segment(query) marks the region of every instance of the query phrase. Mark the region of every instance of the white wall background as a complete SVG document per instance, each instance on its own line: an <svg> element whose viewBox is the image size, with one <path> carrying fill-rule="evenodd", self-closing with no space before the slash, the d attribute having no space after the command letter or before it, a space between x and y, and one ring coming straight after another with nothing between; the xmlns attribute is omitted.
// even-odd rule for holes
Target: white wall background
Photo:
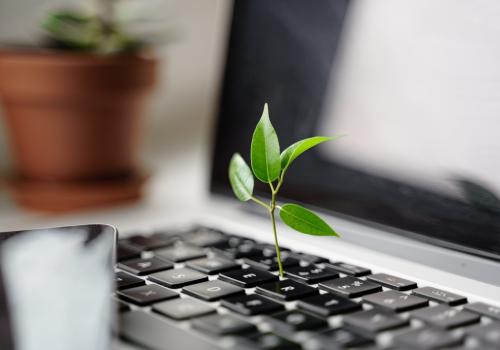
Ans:
<svg viewBox="0 0 500 350"><path fill-rule="evenodd" d="M458 194L455 180L457 176L463 176L500 193L500 0L364 0L353 3L343 39L342 49L331 85L329 104L326 108L322 132L348 134L345 138L329 145L331 154L347 162L385 176L406 178L418 185L429 186L452 193Z"/></svg>

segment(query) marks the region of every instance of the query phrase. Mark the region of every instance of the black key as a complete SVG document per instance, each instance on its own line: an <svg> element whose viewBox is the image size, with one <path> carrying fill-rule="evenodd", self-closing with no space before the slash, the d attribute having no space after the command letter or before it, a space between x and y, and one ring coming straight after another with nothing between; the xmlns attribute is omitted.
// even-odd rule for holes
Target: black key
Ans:
<svg viewBox="0 0 500 350"><path fill-rule="evenodd" d="M353 276L358 277L367 275L371 274L371 270L366 268L355 265L342 262L335 262L333 263L325 263L325 266L330 267L337 271Z"/></svg>
<svg viewBox="0 0 500 350"><path fill-rule="evenodd" d="M341 294L350 298L354 298L373 293L377 292L382 291L382 287L380 285L373 283L369 281L364 281L360 279L353 277L347 276L349 277L344 277L319 283L319 288L323 289L327 291L331 291L336 293Z"/></svg>
<svg viewBox="0 0 500 350"><path fill-rule="evenodd" d="M217 310L205 304L194 299L188 298L178 298L176 299L170 300L159 303L153 305L153 311L161 314L176 320L182 320L205 315L213 313Z"/></svg>
<svg viewBox="0 0 500 350"><path fill-rule="evenodd" d="M493 319L500 320L500 307L498 307L481 302L476 302L468 304L463 307L468 310L491 318Z"/></svg>
<svg viewBox="0 0 500 350"><path fill-rule="evenodd" d="M328 262L328 259L309 254L303 253L293 252L289 252L289 256L308 264L317 264L325 262Z"/></svg>
<svg viewBox="0 0 500 350"><path fill-rule="evenodd" d="M129 245L119 242L117 245L117 261L124 261L130 259L138 258L142 255L140 249L138 249Z"/></svg>
<svg viewBox="0 0 500 350"><path fill-rule="evenodd" d="M482 343L483 343L500 348L500 322L491 322L493 323L479 325L477 326L467 328L466 333L470 336L477 339Z"/></svg>
<svg viewBox="0 0 500 350"><path fill-rule="evenodd" d="M408 325L409 321L404 319L393 313L383 311L375 309L364 311L362 311L346 315L343 320L345 326L372 334L391 329L402 327Z"/></svg>
<svg viewBox="0 0 500 350"><path fill-rule="evenodd" d="M255 240L244 237L232 235L225 235L228 237L227 244L233 247L235 247L244 244L251 244L255 246L257 245L257 244Z"/></svg>
<svg viewBox="0 0 500 350"><path fill-rule="evenodd" d="M275 245L266 243L258 243L257 245L256 243L256 248L260 249L262 253L263 256L268 257L272 257L276 256L276 249ZM280 244L280 249L282 260L285 256L289 256L290 249L283 247Z"/></svg>
<svg viewBox="0 0 500 350"><path fill-rule="evenodd" d="M193 328L197 329L215 336L220 336L233 335L252 332L256 331L256 327L252 324L242 320L241 319L228 314L223 315L213 315L205 316L201 318L195 319L192 323Z"/></svg>
<svg viewBox="0 0 500 350"><path fill-rule="evenodd" d="M150 284L128 289L117 293L120 297L127 301L131 302L138 305L147 305L166 300L178 297L178 294L173 291L167 289L154 284Z"/></svg>
<svg viewBox="0 0 500 350"><path fill-rule="evenodd" d="M141 279L127 273L120 271L119 271L115 273L115 278L116 288L119 289L123 289L135 287L145 284L144 280Z"/></svg>
<svg viewBox="0 0 500 350"><path fill-rule="evenodd" d="M290 310L288 311L283 311L272 315L269 319L271 321L273 329L281 333L292 333L297 331L310 330L315 330L320 328L324 328L328 326L328 324L325 320L299 310Z"/></svg>
<svg viewBox="0 0 500 350"><path fill-rule="evenodd" d="M278 277L268 272L257 269L251 268L245 269L237 270L226 272L220 274L219 279L232 283L244 288L254 287L264 283L278 280Z"/></svg>
<svg viewBox="0 0 500 350"><path fill-rule="evenodd" d="M274 271L278 270L278 261L276 256L271 256L269 257L262 255L254 257L246 258L245 257L244 262L252 266L265 270ZM294 266L298 266L300 262L298 260L288 256L282 256L282 265L284 268Z"/></svg>
<svg viewBox="0 0 500 350"><path fill-rule="evenodd" d="M155 254L161 258L166 259L170 261L177 262L181 262L198 258L204 257L206 254L202 249L182 244L179 244L172 247L159 250L155 251Z"/></svg>
<svg viewBox="0 0 500 350"><path fill-rule="evenodd" d="M379 273L377 274L373 274L367 277L367 279L382 285L383 286L388 288L395 289L400 291L404 291L413 289L417 288L417 283L408 280L383 273Z"/></svg>
<svg viewBox="0 0 500 350"><path fill-rule="evenodd" d="M340 349L363 346L364 345L371 344L373 341L370 339L362 336L358 334L342 328L336 328L334 329L329 329L325 331L320 333L315 337L315 342L321 344L314 347L315 348L336 350Z"/></svg>
<svg viewBox="0 0 500 350"><path fill-rule="evenodd" d="M276 299L289 301L294 300L318 293L316 289L305 285L295 281L287 279L285 280L267 283L260 286L256 288L256 293Z"/></svg>
<svg viewBox="0 0 500 350"><path fill-rule="evenodd" d="M193 232L183 235L182 240L187 243L200 247L208 247L220 244L225 242L229 239L225 235L218 231L211 229L202 227L197 229Z"/></svg>
<svg viewBox="0 0 500 350"><path fill-rule="evenodd" d="M172 245L175 241L177 237L171 236L173 237L163 236L149 236L135 235L125 239L124 242L141 250L149 250L161 248L166 247Z"/></svg>
<svg viewBox="0 0 500 350"><path fill-rule="evenodd" d="M141 311L134 311L121 314L119 330L121 337L148 349L166 349L164 348L207 350L220 350L219 346L215 345L193 331L188 331L173 325L161 316ZM171 348L168 344L172 345Z"/></svg>
<svg viewBox="0 0 500 350"><path fill-rule="evenodd" d="M186 265L191 268L207 274L216 274L224 271L231 270L237 268L241 268L241 266L231 260L225 258L217 257L211 257L209 258L202 258L189 261Z"/></svg>
<svg viewBox="0 0 500 350"><path fill-rule="evenodd" d="M186 268L178 268L180 269L175 269L159 272L148 276L148 279L154 282L165 286L171 288L180 288L187 285L202 282L208 280L208 278L205 274Z"/></svg>
<svg viewBox="0 0 500 350"><path fill-rule="evenodd" d="M226 256L235 259L245 258L250 257L257 256L261 255L261 250L257 249L254 243L243 243L237 246L233 246L228 243L213 247L212 246L212 251L217 254Z"/></svg>
<svg viewBox="0 0 500 350"><path fill-rule="evenodd" d="M437 329L430 328L426 328L415 329L398 335L394 337L394 343L404 348L433 350L434 349L441 349L461 345L463 341L463 336L458 334Z"/></svg>
<svg viewBox="0 0 500 350"><path fill-rule="evenodd" d="M284 306L281 304L268 299L256 294L252 294L248 295L244 295L233 297L228 298L221 301L221 305L233 311L247 316L252 315L273 313L274 312L283 310Z"/></svg>
<svg viewBox="0 0 500 350"><path fill-rule="evenodd" d="M223 281L217 280L213 280L188 286L183 288L182 292L189 295L202 299L206 301L214 301L223 298L239 294L244 294L244 290L239 287L233 285Z"/></svg>
<svg viewBox="0 0 500 350"><path fill-rule="evenodd" d="M367 302L375 306L391 310L397 312L403 312L411 310L428 306L429 303L428 300L420 297L403 293L396 291L391 290L369 295L364 297L363 301Z"/></svg>
<svg viewBox="0 0 500 350"><path fill-rule="evenodd" d="M260 334L249 339L255 343L255 348L266 350L301 350L302 348L300 345L287 339L271 333L263 333L265 334Z"/></svg>
<svg viewBox="0 0 500 350"><path fill-rule="evenodd" d="M357 311L362 309L361 305L341 296L336 295L329 293L312 296L299 300L297 306L302 309L307 310L322 316L326 317L339 314L347 313Z"/></svg>
<svg viewBox="0 0 500 350"><path fill-rule="evenodd" d="M286 268L285 273L289 278L304 282L310 284L315 284L319 282L331 279L338 278L339 274L334 270L328 268L324 268L318 267L314 265L309 265L307 266L298 266Z"/></svg>
<svg viewBox="0 0 500 350"><path fill-rule="evenodd" d="M170 269L174 266L172 263L162 260L156 257L141 259L135 259L126 261L118 264L118 268L122 269L126 271L140 276L145 275L164 270Z"/></svg>
<svg viewBox="0 0 500 350"><path fill-rule="evenodd" d="M443 303L453 306L463 304L467 302L467 298L466 297L449 292L437 288L431 287L423 287L412 290L412 294L423 297L436 302Z"/></svg>
<svg viewBox="0 0 500 350"><path fill-rule="evenodd" d="M449 329L467 325L479 322L480 318L478 315L468 311L455 309L443 304L440 305L423 309L412 312L411 316L416 318L432 326L440 328Z"/></svg>

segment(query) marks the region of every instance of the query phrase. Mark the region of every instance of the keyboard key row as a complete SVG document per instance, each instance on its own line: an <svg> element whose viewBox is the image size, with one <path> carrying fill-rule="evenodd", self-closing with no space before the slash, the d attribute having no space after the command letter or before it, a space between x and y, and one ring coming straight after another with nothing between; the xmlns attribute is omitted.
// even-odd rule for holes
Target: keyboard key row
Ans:
<svg viewBox="0 0 500 350"><path fill-rule="evenodd" d="M308 286L293 280L282 280L280 281L272 282L264 284L256 288L256 293L275 299L283 301L290 301L300 299L310 295L316 294L318 293L317 289Z"/></svg>
<svg viewBox="0 0 500 350"><path fill-rule="evenodd" d="M307 266L298 266L286 268L285 271L286 276L292 279L310 284L316 284L316 283L331 279L337 278L340 276L336 271L329 268L324 268L318 267L314 265L309 265Z"/></svg>
<svg viewBox="0 0 500 350"><path fill-rule="evenodd" d="M139 306L153 305L152 310L158 314L177 320L192 319L191 326L201 332L216 336L227 335L238 335L262 348L301 348L285 335L304 330L315 331L315 349L337 348L337 344L347 347L370 343L377 332L407 327L410 319L419 319L420 329L409 328L394 338L394 346L402 348L438 348L460 346L466 339L475 338L485 348L498 346L500 339L499 323L480 323L481 316L500 321L500 308L482 303L467 304L467 297L432 287L419 287L413 281L383 273L372 274L370 269L342 262L330 262L326 259L312 255L290 251L285 248L283 258L287 279L279 280L275 272L278 268L273 245L258 243L250 239L228 235L213 229L198 228L194 231L177 235L159 233L149 237L138 235L120 241L118 245L118 268L127 272L117 271L117 294L121 299ZM266 315L264 319L277 334L260 334L253 324L234 316ZM344 328L330 329L324 318L342 314L340 319ZM215 314L217 309L196 299L209 302L221 300L219 305L235 313ZM298 300L291 310L286 310L281 302ZM153 251L154 257L141 258L141 251ZM118 300L121 309L130 314L128 305ZM148 280L158 284L145 284L144 280L134 276L147 276ZM185 263L185 268L174 268L174 263ZM254 287L255 291L251 295L243 289ZM181 289L182 298L178 292L163 287ZM208 275L218 275L216 279L208 281ZM431 300L441 305L428 307ZM466 326L465 331L448 331ZM362 297L361 303L349 299ZM372 309L362 308L362 304L371 305ZM251 265L243 270L241 262ZM463 309L450 307L465 304ZM397 315L408 310L410 314Z"/></svg>
<svg viewBox="0 0 500 350"><path fill-rule="evenodd" d="M187 268L177 268L179 269L174 269L160 272L152 274L147 278L151 281L170 288L181 288L187 285L207 281L208 279L207 275L191 269Z"/></svg>
<svg viewBox="0 0 500 350"><path fill-rule="evenodd" d="M270 256L261 255L253 257L243 259L243 262L249 265L265 270L273 271L277 271L279 267L278 265L278 261L276 256ZM289 256L282 256L281 259L283 268L287 268L293 266L298 266L300 261Z"/></svg>
<svg viewBox="0 0 500 350"><path fill-rule="evenodd" d="M419 349L442 349L461 345L463 340L463 335L455 333L448 332L438 329L423 327L425 328L416 329L405 332L398 335L394 338L394 343L404 348Z"/></svg>
<svg viewBox="0 0 500 350"><path fill-rule="evenodd" d="M205 257L206 255L205 251L201 248L195 247L189 245L183 244L177 244L177 245L167 248L162 249L155 251L155 255L161 258L174 262L178 263L194 259Z"/></svg>
<svg viewBox="0 0 500 350"><path fill-rule="evenodd" d="M361 305L352 301L348 299L331 293L325 294L320 294L312 296L299 300L298 304L297 304L299 308L312 312L321 316L326 317L334 315L347 313L356 311L361 310Z"/></svg>
<svg viewBox="0 0 500 350"><path fill-rule="evenodd" d="M480 318L477 314L464 310L459 310L443 304L440 305L423 309L412 312L411 316L416 318L432 326L445 329L450 329L475 323L479 322Z"/></svg>
<svg viewBox="0 0 500 350"><path fill-rule="evenodd" d="M417 283L408 280L383 273L378 273L367 276L367 279L371 281L381 285L388 288L393 289L400 291L405 291L417 288Z"/></svg>
<svg viewBox="0 0 500 350"><path fill-rule="evenodd" d="M349 298L355 298L363 296L369 294L377 292L382 291L382 287L377 284L372 282L359 279L351 276L335 279L319 283L319 288L328 291L343 295Z"/></svg>
<svg viewBox="0 0 500 350"><path fill-rule="evenodd" d="M123 299L129 302L133 303L137 305L144 306L159 302L170 299L178 297L179 295L178 293L154 284L150 284L119 291L116 293Z"/></svg>
<svg viewBox="0 0 500 350"><path fill-rule="evenodd" d="M226 282L218 280L209 281L191 285L183 288L182 292L188 295L207 301L215 301L225 297L231 296L239 294L244 294L244 290L241 288Z"/></svg>
<svg viewBox="0 0 500 350"><path fill-rule="evenodd" d="M228 314L222 315L217 314L215 315L210 315L195 319L192 323L193 328L209 334L211 335L218 336L235 335L249 333L257 331L256 326L239 318L233 316Z"/></svg>
<svg viewBox="0 0 500 350"><path fill-rule="evenodd" d="M500 307L493 306L482 302L476 302L465 305L464 308L467 310L478 314L483 315L496 320L500 320Z"/></svg>
<svg viewBox="0 0 500 350"><path fill-rule="evenodd" d="M369 295L364 297L363 301L367 302L377 307L387 309L391 311L398 312L403 312L412 310L428 306L429 303L428 300L420 297L403 293L396 291L391 290Z"/></svg>
<svg viewBox="0 0 500 350"><path fill-rule="evenodd" d="M297 331L312 330L316 330L321 328L325 328L329 325L325 320L312 315L308 313L297 310L287 310L289 311L284 311L273 314L268 319L274 331L278 333L282 333L291 334Z"/></svg>
<svg viewBox="0 0 500 350"><path fill-rule="evenodd" d="M281 304L256 294L249 295L243 295L224 299L221 301L221 305L237 313L247 316L273 313L284 309L284 306Z"/></svg>
<svg viewBox="0 0 500 350"><path fill-rule="evenodd" d="M137 259L128 260L118 264L118 268L139 276L144 276L156 272L173 268L174 265L170 262L160 259L156 257L151 257L153 258Z"/></svg>
<svg viewBox="0 0 500 350"><path fill-rule="evenodd" d="M176 299L170 300L159 303L153 305L153 311L161 314L170 318L177 320L184 320L209 314L216 312L216 309L201 302L194 299L188 298L178 298Z"/></svg>
<svg viewBox="0 0 500 350"><path fill-rule="evenodd" d="M423 297L436 302L443 303L453 306L463 304L467 302L467 298L466 297L449 292L437 288L431 287L421 287L423 288L418 288L412 291L413 294L419 296ZM499 314L500 316L500 309Z"/></svg>
<svg viewBox="0 0 500 350"><path fill-rule="evenodd" d="M220 279L234 284L244 288L249 288L254 287L268 282L277 281L279 277L266 271L253 268L248 268L246 269L235 270L231 271L222 273L219 276Z"/></svg>
<svg viewBox="0 0 500 350"><path fill-rule="evenodd" d="M212 275L213 274L217 274L221 272L234 269L241 268L241 266L234 261L225 258L217 257L211 257L207 258L202 258L191 260L186 263L186 266L204 273Z"/></svg>

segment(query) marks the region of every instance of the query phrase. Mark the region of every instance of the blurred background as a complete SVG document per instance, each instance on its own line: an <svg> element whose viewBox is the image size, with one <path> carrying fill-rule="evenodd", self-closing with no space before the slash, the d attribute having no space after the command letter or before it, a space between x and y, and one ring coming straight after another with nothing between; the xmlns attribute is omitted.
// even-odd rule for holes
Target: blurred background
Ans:
<svg viewBox="0 0 500 350"><path fill-rule="evenodd" d="M465 1L443 0L409 1L389 0L381 2L357 0L337 2L348 8L346 23L342 28L339 47L328 84L319 130L308 130L325 134L341 133L351 135L341 142L320 149L324 157L389 178L404 177L406 182L456 196L461 195L449 177L455 173L474 180L478 177L491 200L500 189L492 174L498 173L497 162L492 161L500 151L495 140L500 108L500 66L497 62L500 51L499 3L493 0ZM167 34L162 43L153 43L157 66L148 71L155 80L136 114L141 116L140 122L131 121L127 127L141 136L136 150L135 135L129 136L130 147L138 160L128 175L109 173L88 178L45 176L43 184L78 184L89 179L111 181L118 178L132 179L133 191L144 188L144 196L125 213L149 212L153 216L183 207L194 208L208 200L212 144L232 8L232 0L148 0L144 1L120 0L113 12L116 18L139 17L147 27L159 24L159 31ZM66 35L68 31L57 32L68 18L51 16L47 23L47 14L61 9L106 7L107 1L67 1L3 0L0 5L0 43L5 47L39 44L38 40L49 32L57 49L67 44L57 35ZM47 218L47 211L24 209L15 203L6 188L14 188L14 193L34 193L24 183L39 185L41 177L20 176L13 163L13 153L7 142L6 109L3 105L0 129L0 175L4 180L0 193L0 227L7 229L26 222L27 218ZM111 209L101 209L84 218L116 222L131 217L116 209L117 217L109 216ZM150 175L143 188L141 179L133 178L135 171ZM482 137L471 147L469 132ZM298 32L300 40L313 43L315 39ZM286 138L296 132L280 126ZM224 157L219 165L220 172L226 172ZM122 137L115 135L110 144L115 146ZM34 75L13 80L34 81ZM277 102L278 108L287 103L285 98ZM113 50L113 41L103 50ZM482 123L475 123L476 116L482 118ZM28 173L35 173L32 167L26 167ZM64 222L59 217L49 222ZM149 40L154 34L143 34Z"/></svg>
<svg viewBox="0 0 500 350"><path fill-rule="evenodd" d="M147 19L163 21L164 26L173 39L154 47L158 65L156 86L145 106L143 118L143 132L139 152L140 163L144 170L152 173L143 201L145 206L155 206L156 200L160 203L167 197L172 198L171 192L182 186L182 195L175 196L175 201L180 207L183 202L192 202L194 192L198 201L202 201L208 193L208 173L211 149L209 145L220 76L224 60L224 53L230 16L231 2L226 0L162 1L126 1L120 1L120 10L126 15L131 12ZM92 6L94 1L41 1L37 0L17 1L6 0L0 3L0 43L33 43L41 34L40 23L48 12L77 5ZM1 186L0 226L6 229L17 226L19 216L39 216L41 212L31 210L27 212L16 205L6 191L6 186ZM4 179L13 173L12 154L8 146L5 118L2 114L0 126L0 176ZM0 106L0 115L5 111Z"/></svg>

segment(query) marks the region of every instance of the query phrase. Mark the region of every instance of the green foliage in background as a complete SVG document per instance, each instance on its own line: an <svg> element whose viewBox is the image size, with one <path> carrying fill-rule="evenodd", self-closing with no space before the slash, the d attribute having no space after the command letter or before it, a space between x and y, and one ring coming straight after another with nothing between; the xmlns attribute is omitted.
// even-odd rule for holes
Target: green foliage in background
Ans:
<svg viewBox="0 0 500 350"><path fill-rule="evenodd" d="M276 213L278 209L281 220L287 225L297 231L306 234L320 236L339 236L326 222L313 212L297 204L289 204L277 205L277 195L283 184L285 174L293 162L302 154L308 150L324 142L335 139L331 137L312 137L294 143L280 153L279 140L269 118L268 107L266 103L261 118L254 131L251 144L251 170L240 154L234 153L229 165L229 180L235 195L241 201L247 201L251 200L262 206L268 211L272 226L280 276L283 277L283 270L276 228ZM259 180L269 185L271 193L271 200L267 203L253 196L254 184L254 176Z"/></svg>
<svg viewBox="0 0 500 350"><path fill-rule="evenodd" d="M60 11L48 15L42 23L42 28L47 32L51 46L61 49L101 54L112 54L133 51L138 49L143 45L140 40L130 37L121 29L119 25L113 22L107 23L103 22L98 15L86 15L81 13L70 11Z"/></svg>
<svg viewBox="0 0 500 350"><path fill-rule="evenodd" d="M110 55L128 52L135 52L146 47L162 45L177 39L176 31L172 28L168 19L168 14L158 10L154 3L141 0L132 0L125 2L110 0L92 0L87 3L83 2L76 8L52 11L40 22L44 33L44 40L43 45L51 48L102 55Z"/></svg>

